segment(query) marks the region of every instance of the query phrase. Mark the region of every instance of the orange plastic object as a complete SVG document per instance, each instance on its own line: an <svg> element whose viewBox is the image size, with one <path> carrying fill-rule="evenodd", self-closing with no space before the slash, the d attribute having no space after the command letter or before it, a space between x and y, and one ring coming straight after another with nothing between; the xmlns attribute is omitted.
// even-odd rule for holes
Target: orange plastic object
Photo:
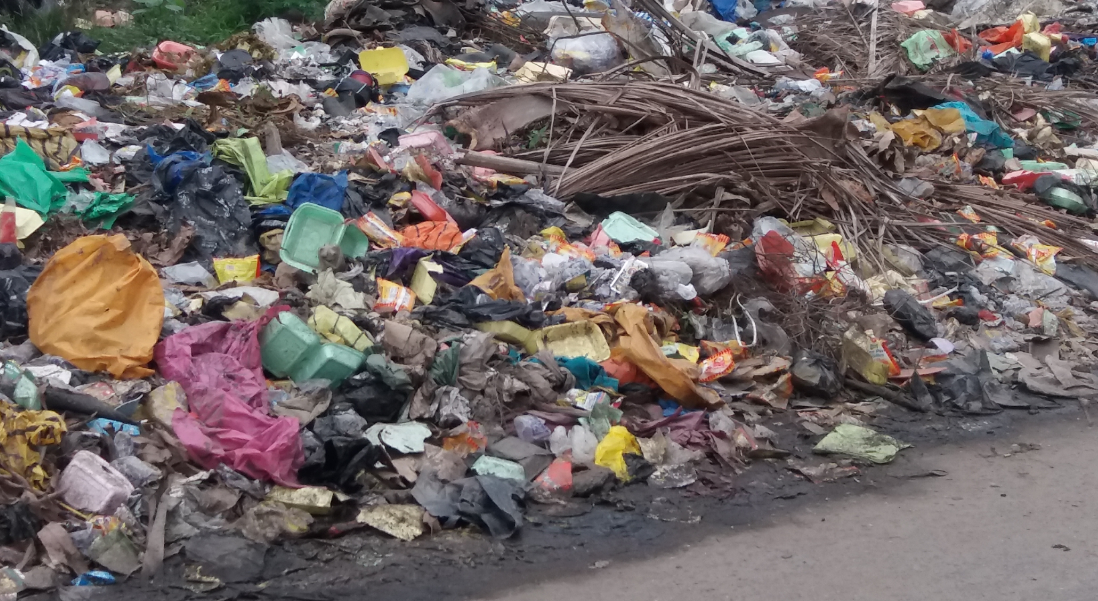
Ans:
<svg viewBox="0 0 1098 601"><path fill-rule="evenodd" d="M185 68L187 63L194 57L196 50L187 45L172 41L164 41L157 45L153 52L152 57L155 64L160 68L175 71Z"/></svg>
<svg viewBox="0 0 1098 601"><path fill-rule="evenodd" d="M98 235L81 237L55 254L30 289L27 298L30 341L44 353L60 356L79 368L88 371L106 371L118 378L144 378L154 371L143 366L153 358L153 349L159 337L164 313L164 296L156 270L144 259L131 250L129 241L122 235L107 236Z"/></svg>
<svg viewBox="0 0 1098 601"><path fill-rule="evenodd" d="M429 221L448 221L456 223L450 215L445 210L440 207L426 194L417 190L411 192L411 197L410 202L423 217Z"/></svg>
<svg viewBox="0 0 1098 601"><path fill-rule="evenodd" d="M400 233L403 239L403 246L420 248L426 250L450 251L462 242L462 231L454 224L447 221L428 221L403 229Z"/></svg>

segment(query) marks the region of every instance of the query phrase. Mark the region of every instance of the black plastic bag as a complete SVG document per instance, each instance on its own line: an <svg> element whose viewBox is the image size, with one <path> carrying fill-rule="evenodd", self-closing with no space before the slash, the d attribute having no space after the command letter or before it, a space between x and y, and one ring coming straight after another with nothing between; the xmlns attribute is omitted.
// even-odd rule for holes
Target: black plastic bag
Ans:
<svg viewBox="0 0 1098 601"><path fill-rule="evenodd" d="M477 235L466 243L457 255L484 269L490 269L495 267L503 251L505 244L502 232L496 228L489 227L478 230Z"/></svg>
<svg viewBox="0 0 1098 601"><path fill-rule="evenodd" d="M378 462L387 459L384 450L361 437L333 437L320 441L320 445L311 449L307 447L306 461L298 471L298 478L302 484L335 487L349 494L359 491L363 487L357 480L358 473L372 469Z"/></svg>
<svg viewBox="0 0 1098 601"><path fill-rule="evenodd" d="M349 404L357 414L371 423L385 423L396 422L409 397L408 391L400 390L394 390L374 374L367 372L361 372L344 381L334 395L335 400Z"/></svg>
<svg viewBox="0 0 1098 601"><path fill-rule="evenodd" d="M1085 265L1070 263L1057 263L1055 277L1067 283L1080 290L1088 292L1094 299L1098 299L1098 272Z"/></svg>
<svg viewBox="0 0 1098 601"><path fill-rule="evenodd" d="M26 299L27 293L41 271L41 266L18 266L13 269L0 271L0 338L17 342L27 336L28 317Z"/></svg>
<svg viewBox="0 0 1098 601"><path fill-rule="evenodd" d="M530 304L515 301L497 300L491 300L478 288L471 286L465 286L447 298L435 304L441 307L454 310L465 316L470 323L474 323L497 321L514 321L530 329L539 329L547 324L547 318L543 311Z"/></svg>
<svg viewBox="0 0 1098 601"><path fill-rule="evenodd" d="M790 373L793 385L799 390L807 394L818 397L828 399L835 397L842 390L842 381L839 376L838 366L835 361L816 352L802 348L794 355Z"/></svg>
<svg viewBox="0 0 1098 601"><path fill-rule="evenodd" d="M585 193L576 194L573 199L576 205L586 212L598 217L605 217L614 212L619 211L633 215L649 213L654 214L662 212L670 202L669 198L660 194L651 192L629 194L610 196L602 196L597 194Z"/></svg>
<svg viewBox="0 0 1098 601"><path fill-rule="evenodd" d="M74 62L80 62L77 55L93 53L99 45L99 41L91 38L82 32L71 31L57 34L51 41L39 49L40 60L57 61L67 57Z"/></svg>
<svg viewBox="0 0 1098 601"><path fill-rule="evenodd" d="M229 256L238 257L258 254L259 250L251 233L251 213L247 202L243 196L240 183L219 165L184 169L182 178L170 196L161 195L157 200L167 209L166 230L176 234L185 222L193 224L196 231L189 253L193 251L199 260L209 263L215 257ZM153 177L162 178L164 174L159 165Z"/></svg>
<svg viewBox="0 0 1098 601"><path fill-rule="evenodd" d="M927 308L922 305L908 292L898 289L893 289L886 292L883 300L886 311L894 319L910 334L924 341L937 337L937 324L934 317Z"/></svg>
<svg viewBox="0 0 1098 601"><path fill-rule="evenodd" d="M6 545L34 538L42 526L42 522L31 510L27 503L21 501L4 507L0 507L0 545Z"/></svg>
<svg viewBox="0 0 1098 601"><path fill-rule="evenodd" d="M476 525L498 538L508 538L522 526L523 512L520 504L524 497L523 489L511 481L491 476L477 476L446 483L439 480L433 472L428 471L420 474L411 493L414 499L431 515L438 519L444 527L455 527L461 519Z"/></svg>

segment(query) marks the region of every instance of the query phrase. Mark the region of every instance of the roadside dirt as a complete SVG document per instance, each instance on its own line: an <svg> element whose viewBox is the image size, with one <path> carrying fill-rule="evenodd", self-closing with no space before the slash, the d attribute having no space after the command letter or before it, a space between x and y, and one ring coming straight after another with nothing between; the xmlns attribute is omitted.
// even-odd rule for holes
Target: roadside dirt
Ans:
<svg viewBox="0 0 1098 601"><path fill-rule="evenodd" d="M117 587L98 587L84 599L103 599L123 593L134 598L181 599L272 599L331 600L399 598L403 601L487 598L511 598L507 592L538 582L569 581L605 566L660 564L663 555L703 541L714 534L772 525L782 519L840 499L856 499L868 493L904 496L911 482L950 478L950 468L932 467L924 460L949 445L966 445L992 456L1009 453L1027 430L1086 427L1078 406L1033 414L1006 412L989 416L943 417L893 412L875 419L874 427L913 445L888 466L864 467L857 476L816 484L789 470L787 460L758 460L735 479L729 495L720 490L711 496L688 495L678 490L657 490L641 485L627 486L592 502L578 501L562 506L528 505L528 522L518 536L499 542L470 529L452 530L406 543L359 531L333 540L301 540L282 543L268 550L263 578L254 583L230 584L209 593L199 593L186 581L183 562L177 556L166 561L164 575L151 583L135 578ZM792 452L792 460L821 461L811 453L812 439L778 423L779 446ZM535 591L529 599L551 598ZM700 593L695 598L723 598Z"/></svg>

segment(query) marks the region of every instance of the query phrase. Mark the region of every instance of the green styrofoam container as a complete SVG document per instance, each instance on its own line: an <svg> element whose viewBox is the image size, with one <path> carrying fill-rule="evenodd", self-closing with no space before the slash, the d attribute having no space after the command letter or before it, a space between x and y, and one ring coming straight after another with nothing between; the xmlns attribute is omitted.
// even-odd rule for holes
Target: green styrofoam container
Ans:
<svg viewBox="0 0 1098 601"><path fill-rule="evenodd" d="M318 379L328 379L334 387L356 372L365 360L365 355L345 345L333 343L327 343L314 350L304 357L293 369L289 376L296 382Z"/></svg>
<svg viewBox="0 0 1098 601"><path fill-rule="evenodd" d="M292 372L295 366L301 363L321 345L321 338L304 322L291 312L282 312L264 327L259 336L262 363L265 369L276 377L286 377Z"/></svg>
<svg viewBox="0 0 1098 601"><path fill-rule="evenodd" d="M364 256L369 252L370 246L370 241L362 231L358 227L353 224L346 224L340 240L339 245L345 257L354 258L359 258Z"/></svg>
<svg viewBox="0 0 1098 601"><path fill-rule="evenodd" d="M311 203L305 203L298 207L291 216L284 233L280 254L281 260L294 267L311 273L315 272L319 264L318 252L321 247L328 245L338 245L346 257L358 258L364 256L369 250L369 240L361 230L353 224L346 224L342 213Z"/></svg>

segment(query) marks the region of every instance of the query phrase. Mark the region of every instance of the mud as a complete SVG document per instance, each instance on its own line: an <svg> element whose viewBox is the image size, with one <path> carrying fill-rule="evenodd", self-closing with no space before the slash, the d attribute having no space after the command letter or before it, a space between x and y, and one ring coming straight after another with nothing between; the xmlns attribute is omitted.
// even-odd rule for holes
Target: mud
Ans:
<svg viewBox="0 0 1098 601"><path fill-rule="evenodd" d="M733 479L735 484L706 496L679 490L656 490L643 485L626 486L592 501L575 500L565 505L528 505L528 522L517 537L502 541L494 540L471 528L447 531L406 543L361 530L332 540L309 539L286 542L270 547L262 580L254 583L228 584L206 593L187 580L181 556L168 558L162 576L149 583L137 577L114 587L81 587L82 599L104 599L122 594L131 599L255 599L334 600L398 598L404 601L466 599L493 594L538 581L564 578L606 565L652 558L664 552L723 530L766 525L782 514L825 499L885 489L913 478L941 475L922 471L902 454L889 466L861 466L858 475L816 485L787 468L794 462L821 463L810 451L816 439L798 427L778 422L766 425L778 433L778 446L792 453L789 459L757 460ZM987 441L989 453L1009 453L1010 438L1029 427L1082 417L1077 404L1034 414L1017 411L984 416L949 417L920 415L894 411L878 417L872 426L923 449L945 443Z"/></svg>

